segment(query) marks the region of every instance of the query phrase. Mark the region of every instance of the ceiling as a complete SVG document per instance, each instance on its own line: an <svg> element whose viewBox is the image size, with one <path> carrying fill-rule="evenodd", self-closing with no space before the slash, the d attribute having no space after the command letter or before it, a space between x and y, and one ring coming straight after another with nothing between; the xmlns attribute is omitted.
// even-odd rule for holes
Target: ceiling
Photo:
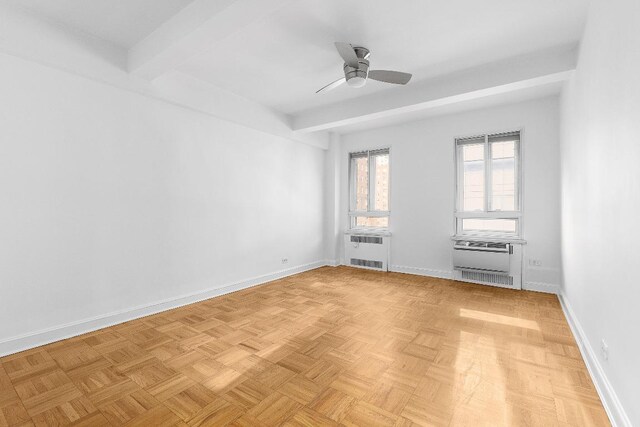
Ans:
<svg viewBox="0 0 640 427"><path fill-rule="evenodd" d="M586 0L417 0L387 1L303 0L291 3L261 22L247 27L214 45L208 53L194 58L180 67L181 71L288 114L294 114L305 110L388 89L388 85L370 80L364 88L354 89L343 86L325 94L314 94L317 89L342 76L342 62L332 43L340 40L371 49L371 69L392 69L414 73L414 81L558 45L578 42L586 14ZM391 90L410 90L407 86Z"/></svg>
<svg viewBox="0 0 640 427"><path fill-rule="evenodd" d="M28 9L48 19L85 32L114 43L125 48L129 48L141 40L168 19L177 13L194 0L8 0L7 2L20 7Z"/></svg>
<svg viewBox="0 0 640 427"><path fill-rule="evenodd" d="M474 75L486 64L506 64L504 70L513 68L517 57L535 52L551 51L557 47L574 46L579 42L586 17L589 0L260 0L0 0L29 11L38 16L93 35L122 47L124 53L142 49L144 60L157 60L166 67L162 72L193 78L204 86L210 85L288 115L294 119L322 110L333 111L348 101L365 103L373 93L392 108L391 98L416 97L438 86L441 77L456 76L459 71ZM316 90L342 76L342 61L334 47L334 41L344 41L371 49L371 69L388 69L409 72L415 77L407 86L394 86L370 80L365 87L355 89L344 85L328 93L316 94ZM466 108L460 105L422 114L418 113L392 118L390 122ZM520 97L546 96L558 90L558 85L528 91ZM490 103L511 102L520 95L491 98ZM207 15L217 10L218 21ZM361 125L355 125L344 132L359 130Z"/></svg>

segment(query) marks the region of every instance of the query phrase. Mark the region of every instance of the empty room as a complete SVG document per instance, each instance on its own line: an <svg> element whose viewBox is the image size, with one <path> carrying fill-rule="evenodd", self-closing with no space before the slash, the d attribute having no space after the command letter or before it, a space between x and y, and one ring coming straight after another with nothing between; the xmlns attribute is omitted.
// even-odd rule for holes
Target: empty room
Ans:
<svg viewBox="0 0 640 427"><path fill-rule="evenodd" d="M635 228L640 207L640 0L0 0L0 426L574 426L640 427L640 279L634 276L640 258L640 228Z"/></svg>

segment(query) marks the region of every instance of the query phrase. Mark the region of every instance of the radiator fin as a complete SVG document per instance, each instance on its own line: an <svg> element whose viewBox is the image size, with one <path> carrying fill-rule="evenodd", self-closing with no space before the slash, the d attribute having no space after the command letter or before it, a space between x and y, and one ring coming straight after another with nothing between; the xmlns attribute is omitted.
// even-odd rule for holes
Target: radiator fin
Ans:
<svg viewBox="0 0 640 427"><path fill-rule="evenodd" d="M382 269L383 265L382 261L365 260L361 259L351 258L351 265L358 266Z"/></svg>
<svg viewBox="0 0 640 427"><path fill-rule="evenodd" d="M376 236L367 236L357 235L353 235L351 236L350 237L350 241L356 243L382 244L384 242L383 241L382 237Z"/></svg>
<svg viewBox="0 0 640 427"><path fill-rule="evenodd" d="M462 270L462 279L493 284L497 284L507 286L513 286L513 277L509 275L498 274L492 273L472 271L468 271Z"/></svg>

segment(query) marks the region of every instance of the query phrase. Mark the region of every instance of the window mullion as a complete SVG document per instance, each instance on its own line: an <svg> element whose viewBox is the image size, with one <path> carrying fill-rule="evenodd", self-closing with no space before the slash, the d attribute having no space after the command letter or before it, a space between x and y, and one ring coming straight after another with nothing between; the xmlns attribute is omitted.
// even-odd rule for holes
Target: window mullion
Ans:
<svg viewBox="0 0 640 427"><path fill-rule="evenodd" d="M492 196L491 169L491 150L490 145L488 141L488 135L485 135L485 151L484 149L485 157L484 167L485 177L485 199L484 203L486 212L490 212L492 209L491 202Z"/></svg>
<svg viewBox="0 0 640 427"><path fill-rule="evenodd" d="M375 183L374 179L375 175L375 162L373 158L368 151L368 211L370 212L375 210Z"/></svg>
<svg viewBox="0 0 640 427"><path fill-rule="evenodd" d="M514 204L515 210L521 212L522 208L521 203L522 205L521 194L522 189L521 187L522 183L520 157L520 136L514 146L514 168L515 166L514 175Z"/></svg>
<svg viewBox="0 0 640 427"><path fill-rule="evenodd" d="M356 198L357 200L356 189L357 185L356 180L356 173L354 165L354 161L352 157L349 158L349 199L350 211L356 211Z"/></svg>
<svg viewBox="0 0 640 427"><path fill-rule="evenodd" d="M458 145L456 145L456 212L460 212L463 211L463 205L464 187L465 183L463 170L462 155L462 148Z"/></svg>

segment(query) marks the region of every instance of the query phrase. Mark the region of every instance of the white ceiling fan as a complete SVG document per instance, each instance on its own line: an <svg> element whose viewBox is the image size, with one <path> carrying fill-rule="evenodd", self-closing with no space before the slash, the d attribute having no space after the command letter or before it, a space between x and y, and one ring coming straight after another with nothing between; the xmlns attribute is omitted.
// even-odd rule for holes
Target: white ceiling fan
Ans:
<svg viewBox="0 0 640 427"><path fill-rule="evenodd" d="M368 78L387 83L404 85L408 83L412 76L410 73L386 70L369 70L369 61L370 51L366 48L358 46L352 46L351 44L342 42L336 42L335 45L340 55L345 62L343 67L344 73L343 77L319 89L316 93L325 92L333 89L346 82L350 87L361 87L365 85Z"/></svg>

